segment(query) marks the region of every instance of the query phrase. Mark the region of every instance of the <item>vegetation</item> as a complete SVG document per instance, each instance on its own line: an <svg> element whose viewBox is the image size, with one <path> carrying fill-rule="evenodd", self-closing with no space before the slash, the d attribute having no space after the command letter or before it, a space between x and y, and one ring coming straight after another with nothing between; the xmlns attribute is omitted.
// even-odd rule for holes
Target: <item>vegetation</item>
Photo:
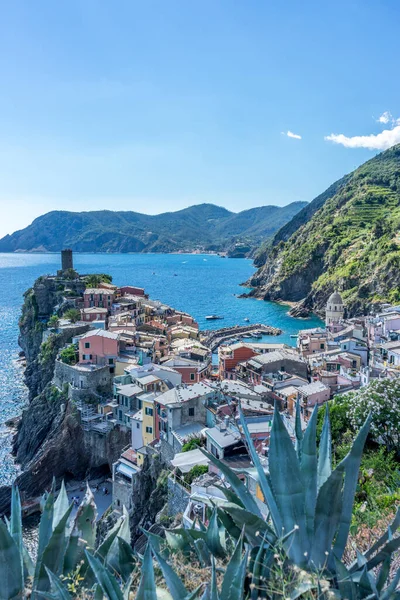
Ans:
<svg viewBox="0 0 400 600"><path fill-rule="evenodd" d="M317 451L317 407L304 434L300 424L300 408L298 404L296 418L296 448L293 443L279 413L275 411L271 432L269 461L270 473L267 477L252 443L245 420L241 417L242 426L269 512L266 520L251 494L234 472L212 455L202 450L223 474L230 487L222 489L228 501L224 504L209 507L208 527L199 522L199 528L165 530L165 539L148 532L148 543L143 558L137 557L131 548L128 518L125 512L100 546L96 545L96 509L89 489L74 519L70 519L72 509L63 485L56 501L54 489L44 498L36 565L32 561L23 543L19 492L13 488L11 520L0 524L0 573L2 599L21 598L28 587L34 598L107 598L113 600L156 600L160 598L187 600L201 597L205 600L255 600L261 598L376 600L397 600L399 595L396 589L400 579L400 570L391 574L392 555L400 546L400 536L394 537L400 523L400 510L387 532L352 564L342 563L350 527L352 511L363 447L369 431L370 418L365 422L345 457L333 469L329 414L327 410Z"/></svg>
<svg viewBox="0 0 400 600"><path fill-rule="evenodd" d="M88 288L94 288L98 287L101 283L107 283L111 284L112 282L112 276L107 274L90 274L92 275L88 275L85 279L86 284Z"/></svg>
<svg viewBox="0 0 400 600"><path fill-rule="evenodd" d="M300 227L294 228L289 223L282 231L276 234L272 244L261 253L262 260L277 265L276 269L270 268L272 275L260 283L268 286L270 295L284 289L282 300L300 300L308 293L310 304L321 308L331 291L336 288L340 289L349 311L355 313L367 310L371 303L381 301L400 302L400 240L398 233L400 226L400 144L375 157L333 186L323 199L323 203L318 202L316 211L312 211L313 202L293 219L293 223L302 220ZM289 284L292 277L300 277L307 282L307 290Z"/></svg>
<svg viewBox="0 0 400 600"><path fill-rule="evenodd" d="M70 344L64 348L60 351L60 358L63 363L70 365L75 365L77 362L77 351L74 345Z"/></svg>
<svg viewBox="0 0 400 600"><path fill-rule="evenodd" d="M192 436L189 440L189 441L185 443L182 447L181 452L186 452L197 449L198 448L205 445L205 439L201 437Z"/></svg>
<svg viewBox="0 0 400 600"><path fill-rule="evenodd" d="M71 323L75 323L80 320L80 312L78 309L72 308L68 308L63 314L63 318L68 319Z"/></svg>
<svg viewBox="0 0 400 600"><path fill-rule="evenodd" d="M185 475L185 482L190 485L196 478L208 472L208 466L204 465L195 465L195 466L191 468L189 472Z"/></svg>
<svg viewBox="0 0 400 600"><path fill-rule="evenodd" d="M49 328L57 328L59 324L59 319L58 315L52 315L49 319L48 323L47 324Z"/></svg>
<svg viewBox="0 0 400 600"><path fill-rule="evenodd" d="M329 404L333 449L333 462L338 463L343 459L356 435L359 425L370 413L372 420L365 451L362 457L359 477L355 500L355 509L353 515L352 532L363 526L370 528L379 520L392 515L400 504L400 465L396 454L399 450L398 437L400 414L399 393L400 387L398 381L375 380L367 386L358 391L336 396ZM320 436L322 429L322 413L319 414L317 431Z"/></svg>
<svg viewBox="0 0 400 600"><path fill-rule="evenodd" d="M184 210L156 215L147 215L127 211L117 212L109 211L77 212L55 211L48 213L37 219L28 227L0 240L0 252L11 252L21 248L29 251L40 246L49 251L58 251L67 247L79 252L165 252L200 249L217 251L226 250L236 243L250 244L252 248L257 247L262 240L271 236L305 206L305 202L295 202L285 207L266 206L235 213L211 204L204 204L190 207Z"/></svg>

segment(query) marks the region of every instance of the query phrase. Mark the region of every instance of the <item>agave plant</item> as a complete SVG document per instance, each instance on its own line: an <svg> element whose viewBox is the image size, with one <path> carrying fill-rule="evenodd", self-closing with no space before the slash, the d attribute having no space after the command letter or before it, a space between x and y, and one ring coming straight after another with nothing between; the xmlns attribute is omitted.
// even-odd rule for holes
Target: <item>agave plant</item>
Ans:
<svg viewBox="0 0 400 600"><path fill-rule="evenodd" d="M143 558L136 557L130 545L128 515L125 511L100 546L96 547L96 508L89 487L76 516L72 519L64 484L56 500L53 488L45 498L39 530L38 557L34 566L22 538L21 509L18 489L13 489L10 521L0 522L0 600L23 599L25 586L29 587L34 600L41 598L68 600L78 597L115 600L132 600L131 591L135 588L135 600L194 600L201 596L202 600L257 600L261 598L326 599L334 594L335 598L351 600L400 600L400 592L396 590L400 580L400 570L389 580L393 552L400 548L400 537L393 537L400 524L400 510L387 532L365 554L358 554L355 564L345 566L341 560L348 536L361 455L369 427L369 418L360 431L349 453L342 462L332 469L329 412L327 408L319 448L316 437L316 407L303 435L300 420L300 408L297 404L295 446L291 439L279 413L275 410L271 433L268 476L264 471L253 445L242 414L241 421L251 456L258 473L258 479L269 513L264 517L255 499L235 473L211 454L203 451L225 476L231 487L220 487L226 497L226 503L217 507L210 502L208 527L200 522L187 529L165 530L165 539L147 531L148 543ZM191 566L201 569L205 579L197 589L190 591L172 566L174 558L185 565L189 580ZM72 590L70 575L79 570L80 589ZM157 587L156 581L162 574L167 590ZM283 586L278 592L275 588L277 581Z"/></svg>

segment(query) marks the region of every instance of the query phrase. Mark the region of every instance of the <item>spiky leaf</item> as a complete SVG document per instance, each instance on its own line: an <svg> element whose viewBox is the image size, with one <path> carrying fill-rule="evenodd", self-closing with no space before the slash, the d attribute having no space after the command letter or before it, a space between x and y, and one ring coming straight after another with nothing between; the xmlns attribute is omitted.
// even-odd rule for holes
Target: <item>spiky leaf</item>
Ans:
<svg viewBox="0 0 400 600"><path fill-rule="evenodd" d="M24 585L21 564L21 559L18 546L2 520L0 520L0 580L1 598L7 599L17 598L21 597Z"/></svg>
<svg viewBox="0 0 400 600"><path fill-rule="evenodd" d="M329 410L329 403L326 403L325 414L319 448L318 465L317 469L318 485L318 490L322 487L323 483L327 480L331 473L332 457L331 438L331 434Z"/></svg>
<svg viewBox="0 0 400 600"><path fill-rule="evenodd" d="M157 600L157 596L155 582L154 571L151 553L151 548L148 542L144 557L142 567L142 576L140 582L138 591L136 596L136 600Z"/></svg>

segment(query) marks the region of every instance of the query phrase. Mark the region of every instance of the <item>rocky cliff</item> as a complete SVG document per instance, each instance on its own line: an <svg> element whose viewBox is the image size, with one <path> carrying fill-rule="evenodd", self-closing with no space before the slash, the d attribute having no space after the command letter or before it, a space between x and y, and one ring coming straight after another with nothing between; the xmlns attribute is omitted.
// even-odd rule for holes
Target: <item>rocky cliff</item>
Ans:
<svg viewBox="0 0 400 600"><path fill-rule="evenodd" d="M304 316L311 311L323 314L327 299L335 288L341 292L349 316L363 314L383 302L400 302L400 144L375 157L335 184L303 210L275 236L273 242L262 249L258 256L259 269L248 283L253 289L251 295L267 300L287 301L297 303L291 313Z"/></svg>
<svg viewBox="0 0 400 600"><path fill-rule="evenodd" d="M43 332L46 328L45 322L59 305L61 289L57 290L55 281L50 278L40 278L31 289L26 293L20 323L20 344L25 353L27 363L25 378L29 393L30 403L23 413L14 440L13 450L23 470L16 480L24 500L39 496L51 483L53 476L57 479L72 477L82 478L100 470L109 469L114 461L119 457L121 449L129 443L129 433L113 430L106 435L82 430L79 413L70 397L68 384L57 381L58 386L54 385L53 378L56 357L59 349L71 340L73 336L85 332L89 325L76 325L58 333L53 333L42 343ZM7 511L10 498L10 488L4 485L0 490L0 512ZM58 288L62 287L58 281Z"/></svg>

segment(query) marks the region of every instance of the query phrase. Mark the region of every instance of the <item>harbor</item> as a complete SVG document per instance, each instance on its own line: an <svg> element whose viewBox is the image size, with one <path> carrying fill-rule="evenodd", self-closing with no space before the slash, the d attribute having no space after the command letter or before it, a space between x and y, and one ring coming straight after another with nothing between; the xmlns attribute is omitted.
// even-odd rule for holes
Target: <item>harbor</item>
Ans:
<svg viewBox="0 0 400 600"><path fill-rule="evenodd" d="M219 345L226 341L241 337L253 337L257 338L263 335L282 335L282 330L278 328L263 324L254 324L250 325L242 325L244 326L236 325L231 327L227 327L214 330L205 330L200 332L200 341L213 352L217 349Z"/></svg>

